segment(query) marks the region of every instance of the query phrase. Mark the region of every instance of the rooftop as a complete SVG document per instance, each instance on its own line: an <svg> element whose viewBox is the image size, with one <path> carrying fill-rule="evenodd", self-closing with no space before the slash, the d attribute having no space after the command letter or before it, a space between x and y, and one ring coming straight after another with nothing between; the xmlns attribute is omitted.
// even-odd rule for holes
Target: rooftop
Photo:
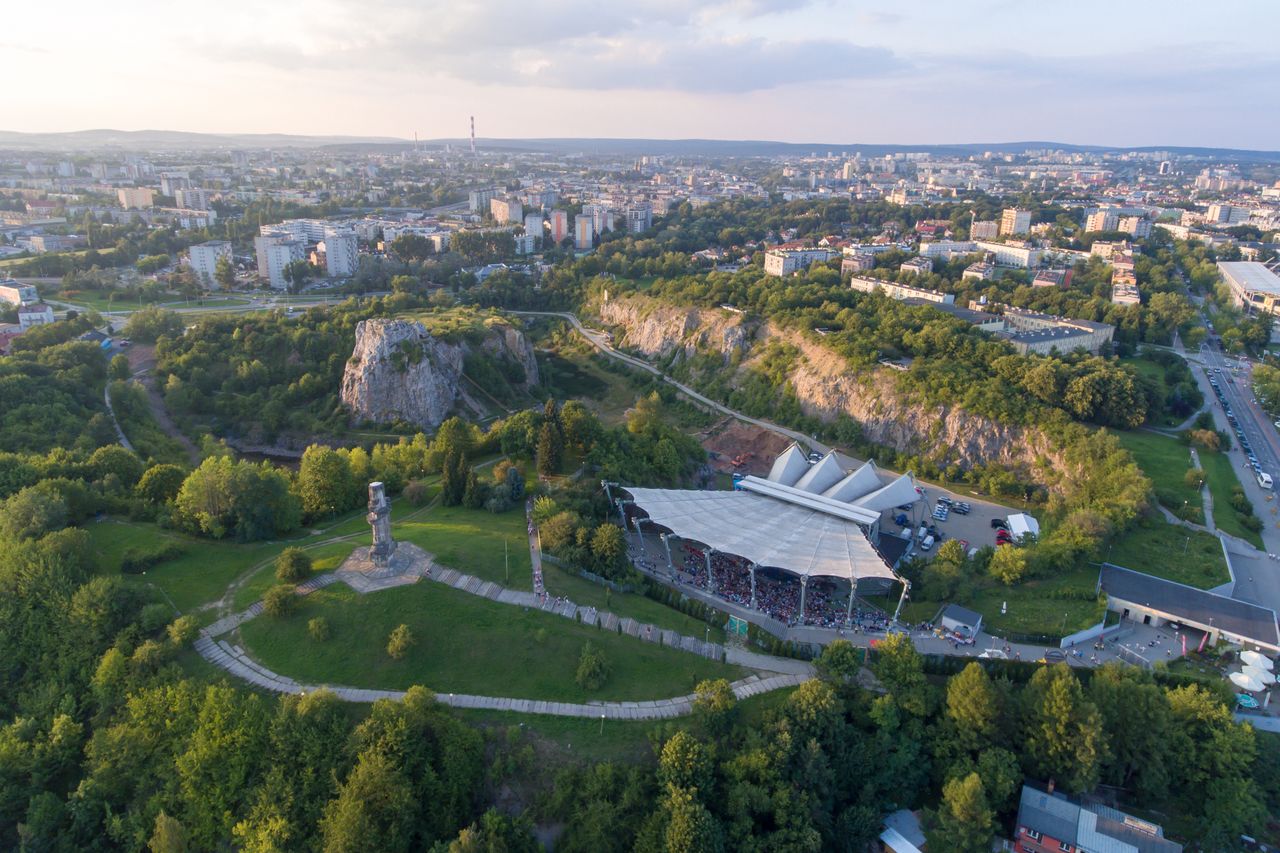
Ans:
<svg viewBox="0 0 1280 853"><path fill-rule="evenodd" d="M1266 293L1275 296L1280 296L1280 276L1268 269L1264 264L1255 262L1219 262L1218 267L1223 276L1231 283L1246 291Z"/></svg>

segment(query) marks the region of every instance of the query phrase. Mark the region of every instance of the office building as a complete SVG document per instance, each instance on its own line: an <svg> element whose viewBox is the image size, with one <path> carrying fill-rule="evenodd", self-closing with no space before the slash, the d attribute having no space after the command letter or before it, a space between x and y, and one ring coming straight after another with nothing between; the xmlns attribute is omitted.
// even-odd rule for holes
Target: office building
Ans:
<svg viewBox="0 0 1280 853"><path fill-rule="evenodd" d="M564 210L553 210L550 214L550 228L552 241L557 247L569 234L568 212Z"/></svg>
<svg viewBox="0 0 1280 853"><path fill-rule="evenodd" d="M950 260L977 251L976 243L971 241L938 240L920 243L918 252L920 256L931 259L940 258L944 260Z"/></svg>
<svg viewBox="0 0 1280 853"><path fill-rule="evenodd" d="M1001 220L1000 235L1018 235L1025 234L1030 230L1031 222L1031 211L1015 208L1008 208L1003 211Z"/></svg>
<svg viewBox="0 0 1280 853"><path fill-rule="evenodd" d="M1218 262L1218 269L1229 289L1234 304L1251 314L1264 313L1280 316L1280 276L1261 263L1255 262Z"/></svg>
<svg viewBox="0 0 1280 853"><path fill-rule="evenodd" d="M1125 305L1140 304L1140 293L1135 275L1132 269L1117 268L1113 271L1111 300L1114 304Z"/></svg>
<svg viewBox="0 0 1280 853"><path fill-rule="evenodd" d="M1030 282L1033 287L1066 287L1070 285L1073 272L1069 267L1065 269L1047 269L1039 270Z"/></svg>
<svg viewBox="0 0 1280 853"><path fill-rule="evenodd" d="M962 280L974 280L983 281L992 280L995 276L995 266L991 264L983 262L976 262L967 266L962 275Z"/></svg>
<svg viewBox="0 0 1280 853"><path fill-rule="evenodd" d="M28 304L38 303L40 300L36 286L21 283L11 278L0 279L0 300L12 305L20 306Z"/></svg>
<svg viewBox="0 0 1280 853"><path fill-rule="evenodd" d="M218 240L190 246L188 258L188 266L199 283L206 287L212 288L216 282L216 269L219 261L225 258L230 263L232 259L232 244L228 241Z"/></svg>
<svg viewBox="0 0 1280 853"><path fill-rule="evenodd" d="M766 252L764 266L766 274L777 276L786 276L806 268L816 261L825 261L837 256L835 251L823 248L775 248Z"/></svg>
<svg viewBox="0 0 1280 853"><path fill-rule="evenodd" d="M210 206L208 191L202 188L188 188L176 190L175 197L177 207L194 210L208 210Z"/></svg>
<svg viewBox="0 0 1280 853"><path fill-rule="evenodd" d="M358 238L353 229L326 227L323 242L326 272L329 277L347 277L355 274L358 267Z"/></svg>
<svg viewBox="0 0 1280 853"><path fill-rule="evenodd" d="M151 188L142 188L131 187L127 188L118 188L117 194L120 205L124 210L149 208L153 206L154 192Z"/></svg>
<svg viewBox="0 0 1280 853"><path fill-rule="evenodd" d="M595 234L593 217L589 214L583 213L574 216L574 229L575 249L581 251L589 250L593 247Z"/></svg>
<svg viewBox="0 0 1280 853"><path fill-rule="evenodd" d="M258 277L268 282L271 288L279 290L288 289L288 284L284 275L285 268L292 262L306 259L306 245L304 241L281 235L261 235L254 240L258 267Z"/></svg>
<svg viewBox="0 0 1280 853"><path fill-rule="evenodd" d="M521 223L523 219L523 207L520 201L514 198L492 198L489 203L490 207L490 212L494 220L500 224Z"/></svg>
<svg viewBox="0 0 1280 853"><path fill-rule="evenodd" d="M1159 167L1159 174L1163 176L1168 175L1172 173L1172 165L1170 161L1166 160L1160 162Z"/></svg>

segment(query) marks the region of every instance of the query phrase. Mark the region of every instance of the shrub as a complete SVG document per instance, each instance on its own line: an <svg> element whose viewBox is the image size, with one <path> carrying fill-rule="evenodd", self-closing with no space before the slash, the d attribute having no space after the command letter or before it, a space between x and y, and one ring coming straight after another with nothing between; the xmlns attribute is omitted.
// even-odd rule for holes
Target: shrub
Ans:
<svg viewBox="0 0 1280 853"><path fill-rule="evenodd" d="M126 548L121 561L120 570L123 574L140 574L161 563L182 556L185 552L185 547L173 541L150 549L140 548Z"/></svg>
<svg viewBox="0 0 1280 853"><path fill-rule="evenodd" d="M420 507L426 504L428 499L428 489L425 483L419 479L413 479L405 486L402 493L404 498L411 505L415 507Z"/></svg>
<svg viewBox="0 0 1280 853"><path fill-rule="evenodd" d="M409 628L406 624L401 624L391 632L386 649L389 656L396 660L401 660L415 643L415 641Z"/></svg>
<svg viewBox="0 0 1280 853"><path fill-rule="evenodd" d="M583 647L575 678L576 683L584 690L593 691L600 689L607 682L610 672L610 666L603 652L588 641Z"/></svg>
<svg viewBox="0 0 1280 853"><path fill-rule="evenodd" d="M327 641L331 635L331 629L327 618L320 616L309 620L308 625L308 634L313 641L320 642Z"/></svg>
<svg viewBox="0 0 1280 853"><path fill-rule="evenodd" d="M279 584L269 589L263 599L264 612L268 615L277 618L283 618L293 613L297 605L296 589L293 585Z"/></svg>
<svg viewBox="0 0 1280 853"><path fill-rule="evenodd" d="M140 614L140 627L145 634L152 634L168 624L172 616L173 610L169 605L158 602L144 606Z"/></svg>
<svg viewBox="0 0 1280 853"><path fill-rule="evenodd" d="M177 646L185 646L194 640L199 632L199 623L195 616L189 615L182 615L169 625L167 631L170 641Z"/></svg>
<svg viewBox="0 0 1280 853"><path fill-rule="evenodd" d="M278 581L285 583L297 583L307 578L312 570L312 558L301 549L296 547L289 547L280 553L275 562L275 575Z"/></svg>

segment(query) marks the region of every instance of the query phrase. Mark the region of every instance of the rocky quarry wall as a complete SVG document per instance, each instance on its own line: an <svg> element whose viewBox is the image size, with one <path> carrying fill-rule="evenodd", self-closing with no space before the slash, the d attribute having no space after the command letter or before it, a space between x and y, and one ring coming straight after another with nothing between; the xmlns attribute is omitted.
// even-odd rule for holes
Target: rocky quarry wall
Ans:
<svg viewBox="0 0 1280 853"><path fill-rule="evenodd" d="M357 324L353 352L346 365L339 397L356 422L388 423L401 420L431 430L460 410L483 412L486 408L475 399L480 392L462 375L467 356L479 351L495 359L514 360L524 371L524 389L540 381L533 349L519 329L503 323L490 323L479 343L445 341L435 337L420 322L394 319L369 319Z"/></svg>
<svg viewBox="0 0 1280 853"><path fill-rule="evenodd" d="M787 373L787 381L805 413L829 422L842 413L857 421L867 439L880 445L968 468L990 462L1030 470L1039 459L1052 455L1051 444L1041 431L997 423L956 406L931 404L899 388L895 370L883 367L853 371L844 358L796 332L723 309L706 309L672 306L644 297L614 298L597 306L602 321L616 330L616 344L655 359L715 352L723 356L724 369L741 376L758 361L772 340L792 346L799 351Z"/></svg>

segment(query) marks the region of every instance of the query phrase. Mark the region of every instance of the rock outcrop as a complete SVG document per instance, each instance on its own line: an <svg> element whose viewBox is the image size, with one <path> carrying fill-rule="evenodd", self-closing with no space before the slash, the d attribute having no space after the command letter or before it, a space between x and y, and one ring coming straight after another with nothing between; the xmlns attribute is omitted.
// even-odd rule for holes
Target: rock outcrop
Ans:
<svg viewBox="0 0 1280 853"><path fill-rule="evenodd" d="M999 423L952 405L931 404L899 387L895 370L883 367L853 371L841 356L798 333L767 321L755 321L730 310L674 307L643 296L611 299L597 307L602 321L613 327L618 345L657 360L698 354L720 354L735 386L777 343L796 353L786 373L786 381L805 414L829 421L843 413L858 423L865 438L882 446L967 468L990 462L1031 470L1051 451L1051 442L1039 431Z"/></svg>
<svg viewBox="0 0 1280 853"><path fill-rule="evenodd" d="M433 337L421 323L406 320L370 319L357 324L355 347L343 374L340 398L357 422L391 423L398 420L432 430L462 407L481 410L473 395L482 393L462 375L468 355L480 352L493 359L513 361L523 369L525 389L538 382L538 371L532 348L519 330L509 325L491 322L479 343L460 342L454 343Z"/></svg>

